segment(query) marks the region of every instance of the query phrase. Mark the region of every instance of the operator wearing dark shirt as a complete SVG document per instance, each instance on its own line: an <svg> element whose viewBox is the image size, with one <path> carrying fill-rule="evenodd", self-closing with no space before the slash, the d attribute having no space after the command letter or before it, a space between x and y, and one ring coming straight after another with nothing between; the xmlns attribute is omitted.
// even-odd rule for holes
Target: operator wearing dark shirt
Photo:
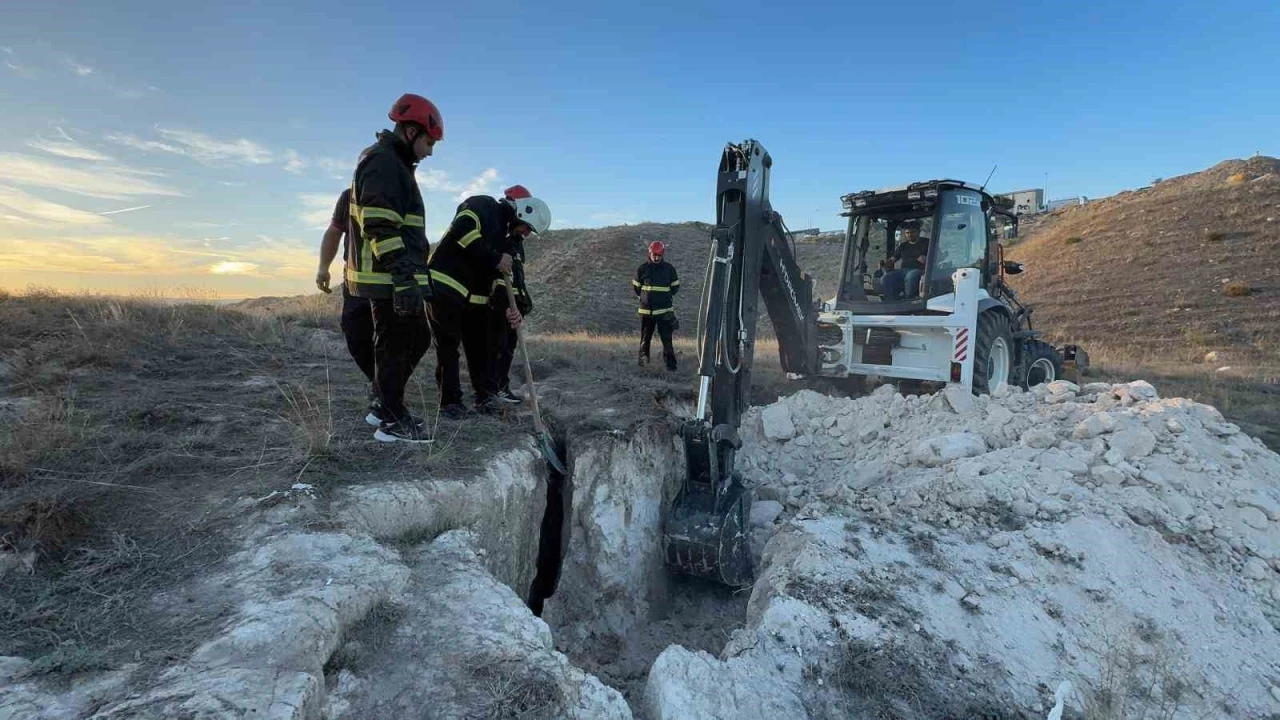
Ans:
<svg viewBox="0 0 1280 720"><path fill-rule="evenodd" d="M901 223L902 240L891 257L889 263L900 262L900 268L886 273L882 279L882 300L888 301L904 299L904 290L907 298L917 298L920 294L920 287L925 267L929 245L928 240L920 237L920 223L916 219Z"/></svg>

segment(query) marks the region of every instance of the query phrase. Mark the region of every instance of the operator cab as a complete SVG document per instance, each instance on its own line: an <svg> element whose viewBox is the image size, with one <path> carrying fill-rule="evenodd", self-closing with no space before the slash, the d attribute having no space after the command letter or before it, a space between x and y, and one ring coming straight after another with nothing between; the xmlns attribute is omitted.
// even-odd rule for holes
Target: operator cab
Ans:
<svg viewBox="0 0 1280 720"><path fill-rule="evenodd" d="M870 314L903 314L926 313L929 299L953 293L951 276L958 268L971 267L981 270L981 288L990 289L999 272L999 239L1009 225L1015 235L1017 220L1002 203L981 189L954 180L934 180L891 189L853 193L841 197L848 219L840 283L835 309ZM902 240L904 227L918 224L920 240L928 244L917 297L911 297L914 288L908 286L902 299L887 296L884 278L896 265L889 264Z"/></svg>

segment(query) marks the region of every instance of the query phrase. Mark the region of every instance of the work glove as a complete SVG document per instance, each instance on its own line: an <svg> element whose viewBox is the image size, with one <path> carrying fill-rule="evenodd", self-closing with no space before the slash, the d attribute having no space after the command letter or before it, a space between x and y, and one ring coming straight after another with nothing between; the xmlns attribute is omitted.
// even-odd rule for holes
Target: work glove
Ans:
<svg viewBox="0 0 1280 720"><path fill-rule="evenodd" d="M413 273L413 266L404 253L400 252L388 263L394 286L393 301L393 308L397 315L404 317L419 317L425 315L424 298L423 288L419 284Z"/></svg>

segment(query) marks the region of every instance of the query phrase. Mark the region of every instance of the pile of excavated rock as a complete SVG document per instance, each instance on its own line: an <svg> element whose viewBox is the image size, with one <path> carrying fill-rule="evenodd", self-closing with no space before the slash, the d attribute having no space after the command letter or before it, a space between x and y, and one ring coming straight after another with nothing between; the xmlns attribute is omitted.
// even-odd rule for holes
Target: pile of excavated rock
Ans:
<svg viewBox="0 0 1280 720"><path fill-rule="evenodd" d="M746 624L718 659L672 647L660 657L650 675L646 699L656 717L691 717L718 704L769 709L764 716L810 716L913 707L917 717L986 712L1044 717L1062 680L1074 684L1068 705L1093 715L1136 716L1148 705L1160 717L1263 717L1280 710L1280 457L1208 406L1183 399L1162 399L1148 382L1083 385L1060 381L1026 391L1002 387L992 396L976 397L953 388L931 396L900 396L889 385L858 399L832 398L806 390L745 415L738 466L757 491L751 519L763 549L761 578L754 589ZM879 672L888 677L868 687L849 678Z"/></svg>

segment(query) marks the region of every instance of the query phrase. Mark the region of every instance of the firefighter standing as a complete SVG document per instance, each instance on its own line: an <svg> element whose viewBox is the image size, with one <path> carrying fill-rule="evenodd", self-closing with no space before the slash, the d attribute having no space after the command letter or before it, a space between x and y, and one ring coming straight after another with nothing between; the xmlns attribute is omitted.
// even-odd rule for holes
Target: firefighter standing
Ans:
<svg viewBox="0 0 1280 720"><path fill-rule="evenodd" d="M342 284L343 305L340 317L340 323L349 353L369 382L369 410L365 419L369 424L377 426L381 424L381 406L375 381L374 340L373 318L369 301L350 294L349 281ZM331 293L329 268L336 256L340 241L343 247L343 258L349 257L348 229L350 218L349 212L351 191L349 187L340 194L331 217L331 222L323 236L320 251L319 267L315 279L318 289L326 293Z"/></svg>
<svg viewBox="0 0 1280 720"><path fill-rule="evenodd" d="M508 250L507 237L545 231L550 223L550 212L545 202L533 197L495 199L488 196L471 196L461 203L449 228L431 255L428 266L436 294L430 305L431 326L436 338L437 360L436 376L440 389L441 414L448 419L459 419L468 415L462 401L458 347L462 345L474 394L474 405L477 412L487 413L496 410L491 367L496 359L492 340L490 296L495 287L495 280L512 271L513 259ZM520 311L506 307L501 315L512 328L518 328L521 320Z"/></svg>
<svg viewBox="0 0 1280 720"><path fill-rule="evenodd" d="M433 297L426 264L429 243L425 235L424 204L414 176L418 161L432 154L434 144L443 139L443 121L437 107L424 97L406 93L394 103L387 117L395 123L394 130L378 132L377 141L361 153L352 181L346 278L353 295L369 300L374 329L374 378L381 406L380 423L374 437L380 441L431 442L423 432L422 421L412 416L404 404L404 390L412 372L430 345L431 337L424 304Z"/></svg>
<svg viewBox="0 0 1280 720"><path fill-rule="evenodd" d="M649 260L639 267L632 283L635 294L640 300L641 332L641 344L639 352L639 365L644 367L649 361L651 341L655 328L658 332L663 346L663 357L668 370L675 370L677 366L676 358L672 344L674 317L673 296L678 292L679 282L675 268L664 260L665 246L660 240L649 244Z"/></svg>
<svg viewBox="0 0 1280 720"><path fill-rule="evenodd" d="M509 306L505 280L501 276L494 281L490 302L490 326L493 363L490 376L490 390L498 401L518 405L523 400L510 391L510 369L518 342L517 329L508 323L505 313ZM505 252L512 256L512 288L517 308L522 320L532 312L533 304L527 288L524 270L524 236L516 232L508 236ZM509 201L521 200L532 196L523 186L515 185L504 191L504 198Z"/></svg>

